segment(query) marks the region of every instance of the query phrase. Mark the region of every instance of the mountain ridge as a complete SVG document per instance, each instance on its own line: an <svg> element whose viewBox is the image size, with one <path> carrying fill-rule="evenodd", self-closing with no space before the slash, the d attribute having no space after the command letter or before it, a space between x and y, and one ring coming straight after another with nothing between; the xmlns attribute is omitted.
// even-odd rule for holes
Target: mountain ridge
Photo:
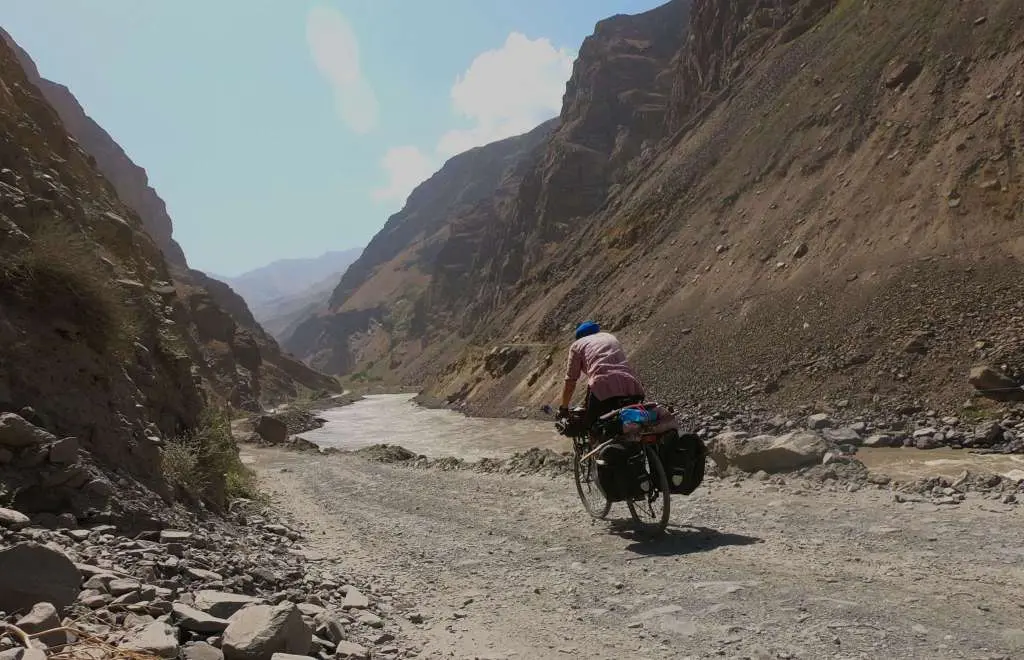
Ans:
<svg viewBox="0 0 1024 660"><path fill-rule="evenodd" d="M344 272L350 264L356 260L362 251L362 247L328 251L316 257L280 259L232 277L215 276L228 284L254 307L282 298L299 294L313 286L319 285L325 279Z"/></svg>
<svg viewBox="0 0 1024 660"><path fill-rule="evenodd" d="M333 326L319 316L294 334L288 348L333 372L425 385L425 396L490 414L553 399L570 328L583 317L598 317L626 341L653 394L695 405L800 406L826 400L878 405L958 407L972 392L965 375L974 363L997 363L1012 375L1024 367L1012 282L1020 274L1021 188L1015 164L1022 148L1019 130L1022 7L1006 0L985 4L913 0L881 10L876 3L827 0L710 1L672 2L644 14L603 20L580 49L556 131L532 156L515 185L501 190L500 212L469 226L455 208L436 214L448 223L439 232L472 237L471 243L448 242L475 271L447 270L443 259L427 262L425 294L411 309L401 334L375 327L365 318ZM358 284L381 263L370 251L335 292L328 317L363 308ZM377 349L337 360L331 351L353 341ZM930 337L927 352L906 352L900 347L919 333ZM380 305L396 305L403 296L383 294Z"/></svg>
<svg viewBox="0 0 1024 660"><path fill-rule="evenodd" d="M41 77L29 54L18 46L9 33L0 29L0 39L11 49L27 78L54 110L63 126L88 155L89 160L107 180L113 193L138 215L148 235L154 240L170 267L171 277L184 301L183 309L177 312L178 322L191 326L204 357L198 361L211 392L225 394L230 405L249 410L259 410L262 405L298 395L302 388L313 390L336 390L335 381L282 354L275 340L259 326L243 299L229 287L189 267L184 253L173 237L173 225L164 202L150 185L145 170L132 161L105 129L87 115L81 105L67 87ZM217 307L227 311L227 319L215 311Z"/></svg>

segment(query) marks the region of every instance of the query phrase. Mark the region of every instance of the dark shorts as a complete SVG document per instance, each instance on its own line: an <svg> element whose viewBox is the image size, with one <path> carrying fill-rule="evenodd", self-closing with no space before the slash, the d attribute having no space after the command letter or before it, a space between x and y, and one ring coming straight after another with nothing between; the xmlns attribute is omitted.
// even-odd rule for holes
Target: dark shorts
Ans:
<svg viewBox="0 0 1024 660"><path fill-rule="evenodd" d="M586 399L585 424L585 428L590 429L597 420L602 416L617 409L630 405L643 402L644 396L625 396L613 397L603 400L598 399L588 390Z"/></svg>

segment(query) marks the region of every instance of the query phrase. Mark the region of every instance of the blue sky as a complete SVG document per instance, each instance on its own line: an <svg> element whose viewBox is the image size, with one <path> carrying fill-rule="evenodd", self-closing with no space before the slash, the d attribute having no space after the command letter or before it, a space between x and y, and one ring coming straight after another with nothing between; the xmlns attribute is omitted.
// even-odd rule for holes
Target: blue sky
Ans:
<svg viewBox="0 0 1024 660"><path fill-rule="evenodd" d="M617 13L637 13L661 4L660 0L90 0L5 0L0 6L0 24L32 55L44 77L67 85L86 109L149 174L151 183L168 204L177 237L194 268L231 276L277 259L318 255L324 251L364 245L402 203L410 190L456 152L524 131L557 113L576 50L598 20Z"/></svg>

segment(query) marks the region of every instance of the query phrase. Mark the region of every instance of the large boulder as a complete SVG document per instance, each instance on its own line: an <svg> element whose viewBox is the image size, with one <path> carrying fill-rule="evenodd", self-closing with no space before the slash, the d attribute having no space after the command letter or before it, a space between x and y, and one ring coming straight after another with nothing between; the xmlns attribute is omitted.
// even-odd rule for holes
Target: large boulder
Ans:
<svg viewBox="0 0 1024 660"><path fill-rule="evenodd" d="M269 444L282 444L287 441L288 433L288 428L285 422L273 416L265 415L260 417L255 429L255 433L265 442Z"/></svg>
<svg viewBox="0 0 1024 660"><path fill-rule="evenodd" d="M251 606L239 611L230 618L228 626L223 635L222 648L226 660L270 660L274 653L287 653L299 655L308 655L312 644L312 631L305 623L299 610L294 604L286 602L276 606L264 605Z"/></svg>
<svg viewBox="0 0 1024 660"><path fill-rule="evenodd" d="M762 435L749 438L737 433L723 433L712 439L708 447L708 454L720 469L734 468L751 473L759 471L770 473L785 472L821 463L824 456L829 449L829 444L817 433L806 431L799 431L780 436Z"/></svg>
<svg viewBox="0 0 1024 660"><path fill-rule="evenodd" d="M57 440L55 436L47 431L32 424L17 414L11 413L1 413L0 418L0 445L12 448L20 448L51 443Z"/></svg>
<svg viewBox="0 0 1024 660"><path fill-rule="evenodd" d="M72 604L81 589L81 574L73 562L61 552L33 542L25 542L0 550L0 610L12 613L27 612L39 602L51 603L59 612Z"/></svg>
<svg viewBox="0 0 1024 660"><path fill-rule="evenodd" d="M990 366L982 365L973 368L969 375L969 382L978 392L989 398L1000 401L1024 401L1024 389L1013 378Z"/></svg>

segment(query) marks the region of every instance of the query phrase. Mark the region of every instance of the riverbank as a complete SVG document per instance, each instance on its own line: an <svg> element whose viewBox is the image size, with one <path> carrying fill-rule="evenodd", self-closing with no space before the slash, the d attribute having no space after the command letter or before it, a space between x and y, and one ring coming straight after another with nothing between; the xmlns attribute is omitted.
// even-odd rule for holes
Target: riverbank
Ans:
<svg viewBox="0 0 1024 660"><path fill-rule="evenodd" d="M569 448L568 441L555 432L549 418L543 421L468 417L455 411L423 408L412 395L369 395L357 404L324 412L324 426L299 436L305 441L299 445L312 449L309 442L328 451L354 451L388 444L392 448L375 452L388 461L404 455L403 462L424 457L427 464L461 469L481 462L486 470L513 458L512 465L530 465L539 461L544 465ZM981 454L979 448L953 449L949 448L917 449L918 445L885 446L894 436L876 435L879 431L868 423L840 426L833 418L819 415L805 418L799 428L796 422L779 419L763 422L749 417L709 420L697 431L708 441L720 434L730 433L769 434L778 435L810 426L819 427L814 432L843 453L853 455L869 469L905 482L941 476L955 478L965 471L1010 475L1018 470L1024 479L1024 456L1015 454Z"/></svg>

